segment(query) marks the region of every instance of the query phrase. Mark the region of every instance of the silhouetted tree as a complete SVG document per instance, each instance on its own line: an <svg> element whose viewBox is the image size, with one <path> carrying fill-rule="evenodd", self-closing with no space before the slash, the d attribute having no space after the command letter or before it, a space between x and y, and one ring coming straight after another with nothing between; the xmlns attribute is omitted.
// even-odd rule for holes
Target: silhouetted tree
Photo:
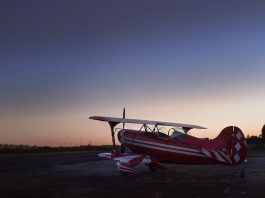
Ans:
<svg viewBox="0 0 265 198"><path fill-rule="evenodd" d="M261 144L262 142L260 138L256 136L250 136L248 135L246 139L247 144Z"/></svg>
<svg viewBox="0 0 265 198"><path fill-rule="evenodd" d="M265 144L265 125L263 125L262 130L261 136L263 144L264 142Z"/></svg>

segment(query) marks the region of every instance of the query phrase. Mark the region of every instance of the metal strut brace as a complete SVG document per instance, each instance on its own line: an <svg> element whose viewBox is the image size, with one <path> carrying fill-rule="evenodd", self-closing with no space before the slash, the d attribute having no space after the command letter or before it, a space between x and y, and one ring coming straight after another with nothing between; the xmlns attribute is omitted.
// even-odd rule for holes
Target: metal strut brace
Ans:
<svg viewBox="0 0 265 198"><path fill-rule="evenodd" d="M108 122L110 126L111 130L112 139L113 147L113 152L116 152L115 135L114 127L119 123L115 122Z"/></svg>
<svg viewBox="0 0 265 198"><path fill-rule="evenodd" d="M156 124L153 129L152 132L155 132L156 128L158 132L158 124Z"/></svg>

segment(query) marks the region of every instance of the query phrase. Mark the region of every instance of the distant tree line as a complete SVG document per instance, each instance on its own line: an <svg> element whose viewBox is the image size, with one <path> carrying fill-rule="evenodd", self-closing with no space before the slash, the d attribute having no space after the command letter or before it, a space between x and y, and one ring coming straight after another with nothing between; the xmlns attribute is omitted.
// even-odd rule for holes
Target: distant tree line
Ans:
<svg viewBox="0 0 265 198"><path fill-rule="evenodd" d="M262 133L258 136L249 136L249 134L246 138L247 145L248 144L263 144L261 143L265 144L265 125L263 125L261 132Z"/></svg>
<svg viewBox="0 0 265 198"><path fill-rule="evenodd" d="M263 144L265 144L265 125L263 125L262 130L261 136L260 134Z"/></svg>
<svg viewBox="0 0 265 198"><path fill-rule="evenodd" d="M60 146L58 147L42 146L38 146L18 145L14 145L4 144L0 144L0 154L10 154L29 153L37 153L56 152L65 152L84 151L89 151L94 150L107 151L111 150L112 146L106 145L98 146L86 145L67 147Z"/></svg>
<svg viewBox="0 0 265 198"><path fill-rule="evenodd" d="M249 144L262 144L262 139L261 139L259 135L259 137L257 136L251 136L247 135L246 139L246 143Z"/></svg>

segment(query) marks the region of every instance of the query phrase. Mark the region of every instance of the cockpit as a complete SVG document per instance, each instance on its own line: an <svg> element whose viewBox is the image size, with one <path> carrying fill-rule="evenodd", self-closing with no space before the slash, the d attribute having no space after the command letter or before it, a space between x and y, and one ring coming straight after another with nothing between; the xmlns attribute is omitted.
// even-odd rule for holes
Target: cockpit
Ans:
<svg viewBox="0 0 265 198"><path fill-rule="evenodd" d="M159 137L164 138L168 138L172 139L180 136L187 135L187 130L186 132L183 128L179 127L175 128L171 128L168 130L164 127L159 127L161 128L157 128L157 130L155 132Z"/></svg>

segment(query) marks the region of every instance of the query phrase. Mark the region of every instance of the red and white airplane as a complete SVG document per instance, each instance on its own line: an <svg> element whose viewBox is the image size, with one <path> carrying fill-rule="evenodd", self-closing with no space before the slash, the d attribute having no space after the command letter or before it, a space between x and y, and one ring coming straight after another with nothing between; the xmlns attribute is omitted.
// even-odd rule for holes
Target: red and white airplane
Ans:
<svg viewBox="0 0 265 198"><path fill-rule="evenodd" d="M195 125L146 120L132 119L125 118L125 109L123 113L123 118L119 118L98 116L91 116L90 119L108 122L110 126L111 130L113 149L112 153L101 153L97 156L104 158L111 159L117 161L117 169L123 174L136 172L134 167L141 163L145 163L151 171L155 171L157 169L163 168L162 163L189 164L196 164L200 165L209 164L219 164L229 166L240 165L246 160L247 154L247 150L244 135L240 129L235 126L231 126L224 128L218 136L212 140L208 140L197 138L187 134L188 131L192 129L207 129L203 127ZM115 128L119 123L123 123L123 128L119 130L117 137L121 144L120 151L116 148L115 139ZM141 125L139 130L124 129L125 123L132 123ZM174 127L169 129L167 133L161 130L160 126L167 126ZM125 148L129 149L131 153L125 153Z"/></svg>

